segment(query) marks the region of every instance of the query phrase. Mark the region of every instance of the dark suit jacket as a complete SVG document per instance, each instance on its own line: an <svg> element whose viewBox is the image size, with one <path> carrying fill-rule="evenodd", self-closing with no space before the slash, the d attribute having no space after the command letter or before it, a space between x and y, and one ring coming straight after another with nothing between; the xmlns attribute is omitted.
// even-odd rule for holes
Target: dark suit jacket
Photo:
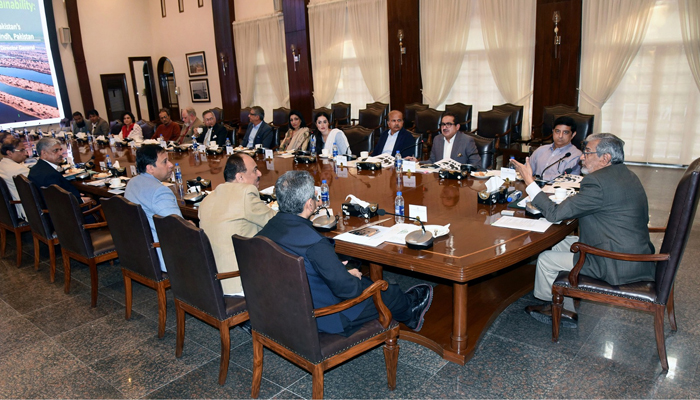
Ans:
<svg viewBox="0 0 700 400"><path fill-rule="evenodd" d="M61 173L57 171L47 162L40 159L30 170L28 177L38 188L45 187L55 184L71 193L75 196L79 203L81 202L81 195L77 188L64 178Z"/></svg>
<svg viewBox="0 0 700 400"><path fill-rule="evenodd" d="M402 157L411 156L415 155L415 147L407 148L415 144L415 139L411 133L402 128L398 133L398 136L391 154L393 157L396 153L396 151L401 151ZM373 156L380 155L387 141L390 130L386 130L381 135L377 144L374 148L371 154Z"/></svg>
<svg viewBox="0 0 700 400"><path fill-rule="evenodd" d="M228 133L225 127L220 123L216 123L213 127L212 133L210 138L210 142L216 142L218 146L223 147L225 143ZM203 132L196 139L199 143L203 143L206 136L208 130L208 126L203 126Z"/></svg>
<svg viewBox="0 0 700 400"><path fill-rule="evenodd" d="M602 249L618 252L637 254L647 254L654 253L654 247L650 240L648 229L649 218L647 197L643 187L637 176L623 164L615 164L603 168L584 177L580 184L580 193L565 200L559 205L549 200L548 195L541 191L532 202L550 222L573 218L579 218L580 242ZM655 264L651 262L640 262L620 261L588 255L580 273L594 278L601 279L613 285L617 285L639 281L651 281L655 279ZM574 262L578 261L580 253L575 253Z"/></svg>
<svg viewBox="0 0 700 400"><path fill-rule="evenodd" d="M273 130L266 122L262 121L257 133L254 139L254 145L262 144L264 148L271 149L274 143L274 134ZM253 128L253 124L251 122L248 126L246 133L241 143L242 146L247 147L249 139L251 133Z"/></svg>
<svg viewBox="0 0 700 400"><path fill-rule="evenodd" d="M474 139L461 132L457 132L453 138L454 142L451 154L451 158L456 161L463 164L481 165L481 159L474 141ZM430 157L430 162L433 163L442 160L445 143L444 135L438 134L434 139Z"/></svg>

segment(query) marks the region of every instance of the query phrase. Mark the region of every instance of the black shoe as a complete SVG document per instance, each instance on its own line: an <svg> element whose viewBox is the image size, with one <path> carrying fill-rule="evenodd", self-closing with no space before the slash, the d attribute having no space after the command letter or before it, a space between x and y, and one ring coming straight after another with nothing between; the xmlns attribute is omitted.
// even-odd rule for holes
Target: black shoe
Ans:
<svg viewBox="0 0 700 400"><path fill-rule="evenodd" d="M238 325L241 329L249 335L252 336L252 327L249 320Z"/></svg>
<svg viewBox="0 0 700 400"><path fill-rule="evenodd" d="M408 321L404 321L405 325L416 332L420 331L423 325L425 313L429 310L433 297L433 287L427 284L419 284L409 289L405 292L411 299L411 317Z"/></svg>
<svg viewBox="0 0 700 400"><path fill-rule="evenodd" d="M544 304L546 305L528 306L525 308L525 312L539 322L550 325L552 324L552 308L551 304ZM561 326L568 328L577 328L578 321L578 317L577 313L566 310L562 310L561 320Z"/></svg>

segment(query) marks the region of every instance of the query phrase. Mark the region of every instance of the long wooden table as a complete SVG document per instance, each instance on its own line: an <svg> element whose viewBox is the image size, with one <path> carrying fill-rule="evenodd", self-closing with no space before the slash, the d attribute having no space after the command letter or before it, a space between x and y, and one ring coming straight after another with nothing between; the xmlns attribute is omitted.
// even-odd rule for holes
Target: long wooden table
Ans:
<svg viewBox="0 0 700 400"><path fill-rule="evenodd" d="M324 161L307 165L295 165L293 160L275 157L273 161L265 161L259 154L256 159L262 173L260 189L272 186L281 174L292 169L310 171L318 186L324 178L330 186L331 208L340 216L341 205L347 195L352 194L366 201L378 202L379 207L391 211L397 190L402 190L406 205L417 204L428 206L428 224L451 224L449 234L436 239L430 250L413 250L401 245L386 243L376 247L361 246L341 241L336 242L336 252L367 261L370 265L370 278L381 279L384 268L411 273L437 282L432 306L427 314L423 329L417 333L402 325L401 338L420 344L440 354L444 359L463 365L473 354L482 335L503 309L533 288L534 266L527 263L532 257L553 246L578 226L575 220L552 226L544 233L506 229L491 226L506 205L485 206L477 203L477 192L485 188L485 181L470 178L462 181L440 179L437 174L402 174L400 181L392 168L379 171L358 171L353 168L337 168L332 162ZM212 187L222 183L226 156L203 156L190 153L169 153L172 162L181 164L184 180L199 177L212 180ZM135 163L135 150L98 147L93 153L87 145L73 144L73 151L76 162L89 160L93 155L96 165L108 154L126 167ZM341 217L337 229L331 236L353 229L380 218ZM181 203L184 217L197 219L197 210L182 201L177 187L171 186ZM99 196L106 196L106 189L76 183L80 190ZM381 225L392 226L393 218ZM516 216L524 216L524 212L516 210ZM518 182L518 189L525 189Z"/></svg>

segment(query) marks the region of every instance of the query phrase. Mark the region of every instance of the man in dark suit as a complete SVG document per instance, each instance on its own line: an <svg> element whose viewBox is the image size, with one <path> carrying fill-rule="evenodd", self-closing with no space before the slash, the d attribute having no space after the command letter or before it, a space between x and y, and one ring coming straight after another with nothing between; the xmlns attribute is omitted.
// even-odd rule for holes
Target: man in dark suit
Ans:
<svg viewBox="0 0 700 400"><path fill-rule="evenodd" d="M275 186L279 207L279 211L257 235L267 237L292 254L303 257L314 307L318 308L336 304L355 297L372 284L372 281L366 278L355 268L348 270L343 262L339 260L334 250L334 242L318 233L314 228L309 218L318 209L313 178L308 171L289 171L278 179ZM423 324L424 316L432 301L433 289L429 284L419 284L402 293L398 285L390 284L387 290L381 292L382 299L391 312L393 319L404 323L411 329L419 331ZM349 336L365 323L379 317L371 298L362 302L341 312L316 318L318 331Z"/></svg>
<svg viewBox="0 0 700 400"><path fill-rule="evenodd" d="M54 138L43 138L36 143L36 150L40 157L36 164L31 168L28 177L38 188L45 187L55 184L71 193L80 201L81 195L77 188L70 183L67 179L63 177L60 165L63 161L63 155L60 141Z"/></svg>
<svg viewBox="0 0 700 400"><path fill-rule="evenodd" d="M400 111L392 110L388 115L388 123L389 129L382 133L377 144L370 155L375 156L382 154L389 154L393 156L400 150L402 157L413 156L415 153L415 140L412 134L403 128L403 115Z"/></svg>
<svg viewBox="0 0 700 400"><path fill-rule="evenodd" d="M580 192L556 205L534 182L528 158L525 165L513 162L527 185L527 191L534 204L550 222L578 218L580 237L569 236L549 251L544 252L538 256L534 296L542 300L551 301L551 287L559 272L571 270L579 258L579 253L570 253L570 245L578 241L604 250L636 254L650 254L655 252L647 228L649 219L647 197L643 187L637 176L624 165L624 142L612 134L603 133L588 136L581 159L585 176L580 183ZM655 264L651 262L618 261L613 259L588 256L580 273L604 281L612 285L618 285L640 281L653 281L655 276ZM542 323L551 323L551 302L541 306L528 306L526 312ZM577 315L571 298L565 298L562 324L566 327L577 327Z"/></svg>
<svg viewBox="0 0 700 400"><path fill-rule="evenodd" d="M454 114L447 112L442 115L440 126L441 134L434 138L429 161L432 163L439 161L445 158L449 158L463 164L481 165L481 158L477 150L474 139L459 131L460 124L456 123L456 118Z"/></svg>
<svg viewBox="0 0 700 400"><path fill-rule="evenodd" d="M208 146L213 143L216 143L220 147L224 146L228 133L225 127L217 121L215 114L212 110L208 110L203 113L203 117L205 125L204 130L196 139L198 142Z"/></svg>
<svg viewBox="0 0 700 400"><path fill-rule="evenodd" d="M241 142L241 146L252 148L261 143L263 148L271 149L274 143L274 133L272 128L268 124L264 122L264 110L258 106L253 106L249 114L250 123L249 124L244 137Z"/></svg>

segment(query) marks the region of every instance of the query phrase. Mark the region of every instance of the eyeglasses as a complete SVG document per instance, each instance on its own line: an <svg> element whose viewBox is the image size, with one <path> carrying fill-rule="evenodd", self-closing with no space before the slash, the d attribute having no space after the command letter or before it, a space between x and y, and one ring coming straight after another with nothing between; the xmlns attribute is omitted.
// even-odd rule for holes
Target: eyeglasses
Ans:
<svg viewBox="0 0 700 400"><path fill-rule="evenodd" d="M451 127L457 125L451 122L446 122L448 123L439 123L440 127Z"/></svg>
<svg viewBox="0 0 700 400"><path fill-rule="evenodd" d="M590 154L597 154L597 151L591 151L585 152L585 150L582 154L585 156L589 155Z"/></svg>

